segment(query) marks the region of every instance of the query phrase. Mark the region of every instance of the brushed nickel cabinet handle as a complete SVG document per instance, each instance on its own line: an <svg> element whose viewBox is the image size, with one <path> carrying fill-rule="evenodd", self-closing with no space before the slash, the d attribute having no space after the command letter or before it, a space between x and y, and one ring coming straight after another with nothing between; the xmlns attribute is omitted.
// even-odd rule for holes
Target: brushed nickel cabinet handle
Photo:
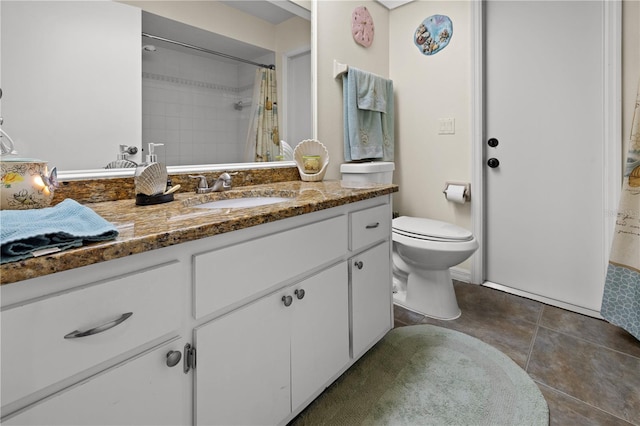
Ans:
<svg viewBox="0 0 640 426"><path fill-rule="evenodd" d="M64 336L65 339L69 339L78 338L89 336L101 333L110 329L120 324L126 320L134 314L132 312L128 312L123 314L118 318L114 320L93 328L83 331L76 330Z"/></svg>
<svg viewBox="0 0 640 426"><path fill-rule="evenodd" d="M305 295L305 290L303 289L296 289L294 292L294 293L299 300L303 299Z"/></svg>
<svg viewBox="0 0 640 426"><path fill-rule="evenodd" d="M357 261L355 262L354 263L355 267L359 268L357 269L362 269L363 267L363 262L361 261Z"/></svg>
<svg viewBox="0 0 640 426"><path fill-rule="evenodd" d="M366 229L373 229L379 227L380 223L378 222L374 223L376 224L372 224L366 225Z"/></svg>
<svg viewBox="0 0 640 426"><path fill-rule="evenodd" d="M286 296L282 296L282 300L286 308L292 304L293 300L292 296L288 295Z"/></svg>
<svg viewBox="0 0 640 426"><path fill-rule="evenodd" d="M173 351L169 351L166 355L166 365L169 367L173 367L177 365L180 361L182 357L182 353L180 351L176 351L172 350Z"/></svg>

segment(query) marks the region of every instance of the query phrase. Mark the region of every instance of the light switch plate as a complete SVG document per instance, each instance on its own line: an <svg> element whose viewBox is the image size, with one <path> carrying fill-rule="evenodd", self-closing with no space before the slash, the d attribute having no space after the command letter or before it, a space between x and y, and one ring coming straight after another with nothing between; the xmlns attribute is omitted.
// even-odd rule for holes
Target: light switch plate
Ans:
<svg viewBox="0 0 640 426"><path fill-rule="evenodd" d="M455 119L453 118L439 118L438 121L439 126L438 127L438 134L444 135L445 134L455 134Z"/></svg>

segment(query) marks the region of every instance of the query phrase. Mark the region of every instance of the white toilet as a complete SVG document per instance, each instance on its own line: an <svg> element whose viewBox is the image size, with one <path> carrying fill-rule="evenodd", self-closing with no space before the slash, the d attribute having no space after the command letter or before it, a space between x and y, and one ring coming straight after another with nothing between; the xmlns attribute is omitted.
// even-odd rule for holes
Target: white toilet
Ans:
<svg viewBox="0 0 640 426"><path fill-rule="evenodd" d="M428 219L403 216L392 220L393 260L394 302L413 311L436 319L449 320L456 319L461 315L450 274L450 268L468 259L478 249L478 242L470 231L449 223Z"/></svg>
<svg viewBox="0 0 640 426"><path fill-rule="evenodd" d="M457 318L461 315L457 302L450 273L450 268L468 259L478 248L478 242L470 231L449 223L428 219L403 216L393 219L392 231L393 249L393 271L394 303L426 316L438 319L449 320ZM395 163L390 162L342 163L341 168L343 186L356 188L365 186L369 183L392 183L392 175Z"/></svg>

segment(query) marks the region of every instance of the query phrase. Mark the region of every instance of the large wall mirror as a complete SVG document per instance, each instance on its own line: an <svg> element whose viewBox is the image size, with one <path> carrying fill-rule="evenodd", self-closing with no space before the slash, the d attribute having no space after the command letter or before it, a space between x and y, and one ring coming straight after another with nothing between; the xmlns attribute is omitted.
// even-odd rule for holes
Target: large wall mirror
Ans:
<svg viewBox="0 0 640 426"><path fill-rule="evenodd" d="M4 0L0 6L2 52L0 78L3 95L0 112L4 120L3 129L13 138L19 155L39 158L58 168L63 178L133 174L131 170L109 167L125 165L119 159L137 163L144 161L149 143L160 144L155 149L158 160L175 169L229 168L257 160L247 152L247 136L251 121L257 64L273 65L276 71L279 132L276 137L292 146L301 140L312 137L312 111L311 28L309 7L304 3L285 0L229 1L39 1L29 2ZM262 161L280 161L288 158L275 153Z"/></svg>

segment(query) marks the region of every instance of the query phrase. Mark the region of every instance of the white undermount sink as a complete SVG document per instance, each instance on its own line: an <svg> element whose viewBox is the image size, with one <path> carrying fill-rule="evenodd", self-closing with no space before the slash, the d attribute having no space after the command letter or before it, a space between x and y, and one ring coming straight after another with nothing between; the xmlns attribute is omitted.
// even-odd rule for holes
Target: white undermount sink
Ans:
<svg viewBox="0 0 640 426"><path fill-rule="evenodd" d="M208 202L194 206L195 208L210 209L235 208L248 208L261 206L291 201L293 198L283 197L258 196L254 197L234 198Z"/></svg>

